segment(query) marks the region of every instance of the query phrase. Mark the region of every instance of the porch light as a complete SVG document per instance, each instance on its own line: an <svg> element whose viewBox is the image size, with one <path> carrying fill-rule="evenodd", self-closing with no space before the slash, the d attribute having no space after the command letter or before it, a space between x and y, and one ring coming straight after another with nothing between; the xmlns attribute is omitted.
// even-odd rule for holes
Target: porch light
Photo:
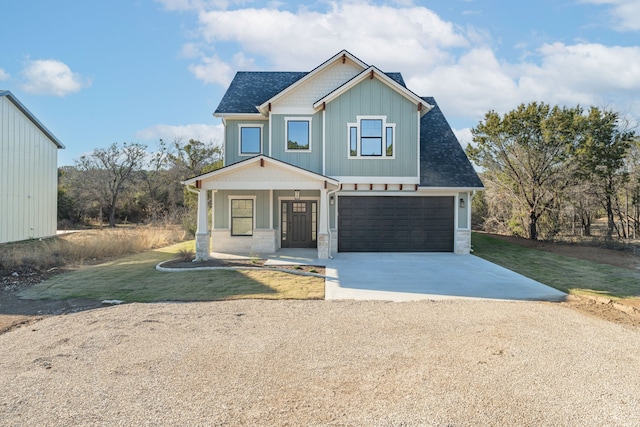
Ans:
<svg viewBox="0 0 640 427"><path fill-rule="evenodd" d="M335 198L332 194L329 199L330 206L331 205L333 206L335 203Z"/></svg>
<svg viewBox="0 0 640 427"><path fill-rule="evenodd" d="M300 198L300 190L294 190L294 198L295 200L299 200Z"/></svg>
<svg viewBox="0 0 640 427"><path fill-rule="evenodd" d="M460 198L459 202L459 206L460 208L464 208L465 206L465 202L463 198Z"/></svg>

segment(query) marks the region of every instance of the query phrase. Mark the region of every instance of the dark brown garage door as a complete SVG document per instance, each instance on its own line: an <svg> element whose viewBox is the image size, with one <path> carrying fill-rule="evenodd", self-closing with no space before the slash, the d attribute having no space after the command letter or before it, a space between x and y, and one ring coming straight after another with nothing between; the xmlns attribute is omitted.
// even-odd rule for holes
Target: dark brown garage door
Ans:
<svg viewBox="0 0 640 427"><path fill-rule="evenodd" d="M452 252L454 248L454 197L354 197L340 196L338 203L338 251L343 252Z"/></svg>

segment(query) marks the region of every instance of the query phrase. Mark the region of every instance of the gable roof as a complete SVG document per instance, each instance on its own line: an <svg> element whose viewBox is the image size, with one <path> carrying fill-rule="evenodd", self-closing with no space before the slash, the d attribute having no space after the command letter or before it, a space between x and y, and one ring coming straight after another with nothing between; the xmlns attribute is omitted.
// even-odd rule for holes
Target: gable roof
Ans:
<svg viewBox="0 0 640 427"><path fill-rule="evenodd" d="M343 58L348 59L360 66L364 70L371 67L344 49L331 58L309 72L271 72L259 71L237 72L214 113L215 116L222 116L226 114L260 114L259 108L288 92L320 72L335 61ZM376 69L380 73L406 90L406 85L401 74L396 72L392 73L383 73Z"/></svg>
<svg viewBox="0 0 640 427"><path fill-rule="evenodd" d="M361 82L365 79L375 77L390 87L394 90L413 102L417 105L421 105L424 100L403 85L399 84L397 80L391 78L374 66L370 66L343 84L314 103L313 107L317 108L323 104L330 102ZM422 112L423 115L430 110L431 106L427 103L426 107ZM405 82L400 75L403 83Z"/></svg>
<svg viewBox="0 0 640 427"><path fill-rule="evenodd" d="M64 149L65 147L27 108L8 90L0 90L0 97L5 97L9 100L37 127L56 145L58 149Z"/></svg>
<svg viewBox="0 0 640 427"><path fill-rule="evenodd" d="M368 65L347 51L343 50L321 64L305 75L305 76L272 97L266 100L262 103L258 105L258 110L263 111L266 109L268 104L276 101L277 99L282 97L294 90L305 82L313 78L327 68L337 61L342 61L343 64L347 59L361 69L366 69Z"/></svg>
<svg viewBox="0 0 640 427"><path fill-rule="evenodd" d="M447 121L433 97L421 97L425 101L434 107L421 118L420 127L420 187L458 187L480 189L485 188Z"/></svg>
<svg viewBox="0 0 640 427"><path fill-rule="evenodd" d="M306 181L320 182L327 183L337 188L339 182L335 179L265 155L258 155L210 172L197 176L193 177L181 182L183 185L192 185L197 184L197 181L230 181L234 183L229 188L236 188L239 184L238 178L234 175L238 172L252 168L260 170L270 165L290 174L285 177L283 188L291 188L291 182L296 182L301 189L305 189L301 182ZM267 178L254 173L251 178L255 182L259 182L265 185L265 189L274 189L272 177ZM225 180L225 175L231 178L230 180ZM255 184L251 189L256 189Z"/></svg>

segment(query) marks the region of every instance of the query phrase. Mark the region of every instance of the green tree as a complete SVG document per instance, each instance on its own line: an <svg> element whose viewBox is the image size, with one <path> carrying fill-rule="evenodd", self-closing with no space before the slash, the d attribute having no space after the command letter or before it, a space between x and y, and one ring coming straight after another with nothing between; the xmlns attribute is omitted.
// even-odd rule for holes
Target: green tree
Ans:
<svg viewBox="0 0 640 427"><path fill-rule="evenodd" d="M533 102L527 105L523 104L502 116L494 111L488 112L483 120L472 131L475 146L470 144L467 149L468 156L479 166L483 168L486 181L494 186L494 193L509 198L512 206L512 223L522 223L528 238L537 241L539 233L538 223L541 216L558 206L560 198L571 181L570 148L576 137L575 123L581 112L580 108L569 108L551 107L544 103Z"/></svg>
<svg viewBox="0 0 640 427"><path fill-rule="evenodd" d="M625 167L625 160L630 151L635 134L622 128L619 113L592 107L586 116L582 117L581 135L575 147L575 153L578 164L575 174L578 179L589 182L607 215L607 227L606 238L611 240L615 227L614 207L618 203L617 192L629 180L629 175Z"/></svg>
<svg viewBox="0 0 640 427"><path fill-rule="evenodd" d="M181 179L192 177L218 169L223 166L223 154L221 146L211 144L206 144L198 140L190 139L188 143L183 145L179 140L174 141L173 146L173 152L169 154L168 159L181 175Z"/></svg>

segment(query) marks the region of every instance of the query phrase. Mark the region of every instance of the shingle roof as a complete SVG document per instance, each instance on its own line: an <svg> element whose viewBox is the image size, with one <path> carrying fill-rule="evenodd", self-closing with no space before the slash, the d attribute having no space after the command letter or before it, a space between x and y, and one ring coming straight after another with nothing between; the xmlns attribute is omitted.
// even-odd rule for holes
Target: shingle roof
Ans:
<svg viewBox="0 0 640 427"><path fill-rule="evenodd" d="M65 147L28 109L8 90L0 90L0 97L6 97L25 115L30 119L33 124L37 127L60 149L64 149Z"/></svg>
<svg viewBox="0 0 640 427"><path fill-rule="evenodd" d="M308 72L238 72L231 83L215 112L216 114L233 113L258 113L256 106L263 103L277 94L306 75Z"/></svg>
<svg viewBox="0 0 640 427"><path fill-rule="evenodd" d="M238 72L235 76L217 108L214 114L253 114L258 113L257 106L262 104L282 91L309 73L305 72ZM384 73L389 77L404 87L406 86L401 73Z"/></svg>
<svg viewBox="0 0 640 427"><path fill-rule="evenodd" d="M420 187L451 187L482 188L483 184L475 171L447 121L433 97L422 97L427 103L435 107L422 117L420 127Z"/></svg>

